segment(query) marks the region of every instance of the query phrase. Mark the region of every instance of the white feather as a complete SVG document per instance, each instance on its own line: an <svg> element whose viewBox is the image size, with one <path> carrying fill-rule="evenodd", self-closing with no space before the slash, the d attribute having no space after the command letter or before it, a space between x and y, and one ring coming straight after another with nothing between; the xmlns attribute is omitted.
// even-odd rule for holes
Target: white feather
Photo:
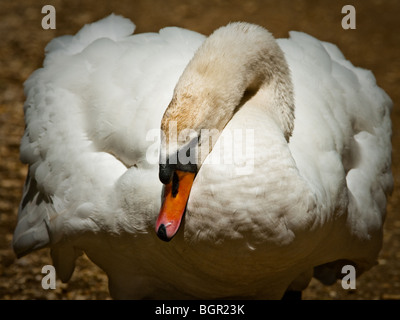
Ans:
<svg viewBox="0 0 400 320"><path fill-rule="evenodd" d="M290 32L290 38L277 40L288 62L294 88L295 111L294 130L288 145L281 130L268 114L250 106L238 110L223 132L227 135L237 129L252 129L254 158L239 157L235 163L216 166L204 164L197 175L188 204L183 230L169 243L160 242L153 229L161 202L162 185L158 179L158 164L148 162L149 147L154 157L158 149L158 140L148 132L159 130L162 116L171 99L180 76L205 37L194 32L178 28L166 28L157 33L131 35L135 27L128 19L113 15L82 28L78 34L54 39L48 46L43 68L36 71L25 83L26 102L24 107L26 128L21 144L21 160L30 165L14 237L14 249L19 256L46 246L51 247L54 263L62 280L67 281L73 272L75 258L83 251L109 275L111 295L116 298L212 298L235 297L280 298L293 281L301 279L300 287L306 286L314 266L322 282L335 277L325 264L345 259L351 262L362 272L374 265L381 245L387 195L392 190L390 98L377 86L372 72L354 67L333 44L322 42L304 33ZM223 144L223 135L211 154L237 152L243 146ZM251 159L255 167L246 174L236 174Z"/></svg>

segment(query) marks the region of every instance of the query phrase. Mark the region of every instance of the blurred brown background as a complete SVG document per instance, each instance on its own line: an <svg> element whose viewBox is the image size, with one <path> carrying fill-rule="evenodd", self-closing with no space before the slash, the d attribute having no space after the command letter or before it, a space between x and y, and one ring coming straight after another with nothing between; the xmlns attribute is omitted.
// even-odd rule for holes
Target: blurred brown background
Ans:
<svg viewBox="0 0 400 320"><path fill-rule="evenodd" d="M400 21L400 4L398 0L329 1L281 0L215 0L211 1L197 0L181 1L177 0L85 1L56 1L0 0L0 219L0 299L108 299L107 279L103 272L85 257L81 257L71 280L67 285L57 281L57 290L43 290L41 286L41 266L51 263L48 250L42 250L17 260L11 248L12 234L16 224L17 210L27 169L19 161L19 144L24 128L22 105L24 101L23 83L32 72L41 66L44 56L44 47L53 37L68 34L75 34L83 25L104 17L113 12L131 19L137 26L136 32L157 31L164 26L180 26L208 35L216 28L231 21L246 21L264 26L277 37L287 37L289 29L303 31L323 40L337 44L347 58L356 65L373 71L380 86L391 96L395 105L392 113L393 127L393 171L395 179L395 189L389 203L383 247L379 259L379 265L357 279L357 289L348 291L341 288L340 282L327 288L313 280L302 296L306 299L400 299L400 221L399 206L400 196L398 188L400 181L400 141L399 130L400 112L396 105L400 98ZM41 8L48 3L56 8L56 30L43 30L41 26L42 17ZM356 30L344 30L341 26L342 15L341 10L346 3L356 7Z"/></svg>

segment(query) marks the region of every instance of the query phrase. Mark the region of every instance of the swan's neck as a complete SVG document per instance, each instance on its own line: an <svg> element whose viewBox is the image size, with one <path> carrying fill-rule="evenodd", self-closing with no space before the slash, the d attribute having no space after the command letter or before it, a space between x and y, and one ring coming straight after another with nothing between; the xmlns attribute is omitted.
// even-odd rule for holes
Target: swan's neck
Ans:
<svg viewBox="0 0 400 320"><path fill-rule="evenodd" d="M278 136L284 141L284 136L288 140L292 132L294 112L292 86L288 67L283 54L272 35L262 27L241 23L235 23L217 30L204 42L184 71L175 89L173 98L162 119L161 128L165 134L161 137L161 146L159 175L160 181L165 184L165 196L156 224L157 235L163 240L169 241L176 233L180 225L194 179L198 169L214 146L220 133L232 118L236 112L243 112L248 108L260 108L279 129ZM210 147L206 151L204 145Z"/></svg>
<svg viewBox="0 0 400 320"><path fill-rule="evenodd" d="M166 153L177 152L187 141L179 141L178 137L183 130L190 129L200 135L202 129L214 130L213 132L221 132L237 110L245 106L249 99L267 112L281 129L287 141L293 130L294 108L292 86L289 70L283 53L273 37L268 31L261 27L244 23L233 23L214 32L203 44L196 53L182 75L175 89L173 98L164 115L161 127L165 134L164 146L168 146ZM176 123L176 133L170 132L171 122ZM209 139L202 135L200 139Z"/></svg>

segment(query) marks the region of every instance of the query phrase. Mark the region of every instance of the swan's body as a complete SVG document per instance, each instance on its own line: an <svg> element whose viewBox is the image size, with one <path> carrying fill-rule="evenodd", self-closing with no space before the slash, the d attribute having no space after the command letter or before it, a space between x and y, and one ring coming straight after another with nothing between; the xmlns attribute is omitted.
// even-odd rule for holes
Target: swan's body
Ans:
<svg viewBox="0 0 400 320"><path fill-rule="evenodd" d="M359 274L374 265L381 246L387 195L392 188L390 130L391 99L376 85L372 72L353 67L333 44L321 42L303 33L291 33L291 38L277 40L289 66L294 94L290 101L291 83L287 84L287 119L259 107L276 93L270 87L257 90L232 113L223 132L251 129L253 152L250 161L247 157L233 164L208 165L204 158L193 184L183 225L171 243L160 242L154 231L154 224L161 205L162 184L158 178L158 144L155 140L164 112L174 95L174 89L185 68L205 39L203 35L177 28L166 28L155 34L131 35L135 26L129 21L113 15L82 30L75 36L55 39L50 43L44 66L30 77L25 86L27 98L25 108L26 130L21 146L21 159L30 166L14 238L14 248L19 256L46 246L51 246L53 260L60 277L65 281L71 276L77 256L82 250L109 275L111 295L117 298L221 298L225 297L280 298L288 287L299 291L307 285L316 266L316 276L327 283L335 279L342 264L354 264ZM238 145L223 145L222 152L231 153ZM253 164L244 174L237 174L248 160ZM251 53L252 49L240 45L232 49ZM225 28L228 33L239 26L234 24ZM294 100L294 117L289 113ZM185 76L178 85L185 86ZM213 119L220 117L216 109ZM217 152L215 147L207 157Z"/></svg>

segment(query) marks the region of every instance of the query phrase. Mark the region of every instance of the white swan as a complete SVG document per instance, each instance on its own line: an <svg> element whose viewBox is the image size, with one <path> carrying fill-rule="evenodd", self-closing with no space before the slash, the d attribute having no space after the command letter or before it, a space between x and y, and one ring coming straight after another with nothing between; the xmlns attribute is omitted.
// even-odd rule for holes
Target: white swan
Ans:
<svg viewBox="0 0 400 320"><path fill-rule="evenodd" d="M343 264L354 264L358 275L374 265L381 246L387 196L393 185L391 170L391 100L377 85L371 72L354 67L335 46L302 33L291 32L289 39L275 40L264 28L244 23L234 23L220 29L208 38L181 28L166 28L157 33L133 35L134 25L127 19L113 15L86 26L76 35L54 39L48 46L43 68L36 71L25 83L26 102L25 109L26 130L21 144L21 159L30 166L13 241L16 254L22 256L39 248L50 247L57 274L64 282L72 276L76 257L83 251L108 274L110 294L115 298L212 298L235 297L280 299L287 289L303 290L313 275L326 283L335 281ZM181 196L183 186L189 193L185 218L180 221L187 198L181 199L179 213L171 216L176 200L165 187L164 209L160 211L163 186L158 176ZM172 164L171 157L186 146L189 141L194 142L197 165ZM208 162L217 152L239 154L233 161ZM225 133L245 133L241 142L223 143ZM158 164L159 134L160 123L167 134L162 140L160 173ZM195 139L178 140L178 136L185 127L193 130ZM201 129L217 129L218 142ZM193 181L177 183L177 177L186 173ZM153 230L159 214L156 230L167 242L161 241ZM168 125L176 121L176 132ZM211 139L211 147L201 149Z"/></svg>

